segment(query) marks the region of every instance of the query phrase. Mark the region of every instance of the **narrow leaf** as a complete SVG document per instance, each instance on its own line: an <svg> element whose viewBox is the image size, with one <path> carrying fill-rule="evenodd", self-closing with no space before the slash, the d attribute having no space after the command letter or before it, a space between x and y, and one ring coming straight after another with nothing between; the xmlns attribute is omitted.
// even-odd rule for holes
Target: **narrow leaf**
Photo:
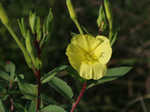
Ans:
<svg viewBox="0 0 150 112"><path fill-rule="evenodd" d="M50 105L46 107L41 110L41 112L66 112L63 108L56 105Z"/></svg>
<svg viewBox="0 0 150 112"><path fill-rule="evenodd" d="M61 71L66 69L68 66L66 65L62 65L58 67L57 67L51 71L44 75L45 76L41 78L42 82L42 84L49 82L57 73Z"/></svg>
<svg viewBox="0 0 150 112"><path fill-rule="evenodd" d="M21 20L18 19L18 23L21 33L25 40L26 36L26 31L27 33L26 28L26 27L24 23L24 18L21 18Z"/></svg>
<svg viewBox="0 0 150 112"><path fill-rule="evenodd" d="M106 74L104 77L119 77L124 75L128 73L132 68L131 66L126 66L128 67L120 67L112 68L108 69L108 70Z"/></svg>
<svg viewBox="0 0 150 112"><path fill-rule="evenodd" d="M57 77L53 77L51 81L50 79L50 82L48 84L61 94L66 97L70 99L73 97L73 93L72 90L68 84L64 81Z"/></svg>
<svg viewBox="0 0 150 112"><path fill-rule="evenodd" d="M0 112L5 112L4 106L0 98Z"/></svg>
<svg viewBox="0 0 150 112"><path fill-rule="evenodd" d="M24 96L24 98L31 100L34 100L36 98L37 94L37 86L29 83L24 82L20 80L18 82L19 88L22 93Z"/></svg>
<svg viewBox="0 0 150 112"><path fill-rule="evenodd" d="M97 81L95 81L92 83L88 85L87 89L95 86L100 84L114 80L128 73L132 68L133 67L118 67L109 69L108 70L105 76Z"/></svg>
<svg viewBox="0 0 150 112"><path fill-rule="evenodd" d="M32 101L29 108L28 112L36 112L36 102L34 101Z"/></svg>
<svg viewBox="0 0 150 112"><path fill-rule="evenodd" d="M111 43L111 45L112 47L115 42L116 42L118 34L118 31L114 33Z"/></svg>
<svg viewBox="0 0 150 112"><path fill-rule="evenodd" d="M14 80L15 74L15 68L16 70L15 64L9 61L5 66L5 68L6 72L10 73L10 79L13 80Z"/></svg>
<svg viewBox="0 0 150 112"><path fill-rule="evenodd" d="M117 76L116 78L114 77L110 78L103 78L95 82L90 84L91 85L88 85L87 89L88 89L97 85L107 82L117 79Z"/></svg>
<svg viewBox="0 0 150 112"><path fill-rule="evenodd" d="M9 74L5 72L1 71L0 72L0 78L1 78L8 81L10 80Z"/></svg>

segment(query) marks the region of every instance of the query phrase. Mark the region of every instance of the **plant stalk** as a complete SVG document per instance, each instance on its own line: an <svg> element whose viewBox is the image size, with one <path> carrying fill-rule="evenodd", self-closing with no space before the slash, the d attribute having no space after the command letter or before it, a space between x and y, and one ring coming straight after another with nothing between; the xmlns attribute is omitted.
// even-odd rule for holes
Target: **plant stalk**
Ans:
<svg viewBox="0 0 150 112"><path fill-rule="evenodd" d="M14 102L12 96L10 94L9 98L10 96L10 112L14 112ZM12 83L12 81L10 81L9 88L11 90L13 86Z"/></svg>
<svg viewBox="0 0 150 112"><path fill-rule="evenodd" d="M77 105L77 103L78 105L86 89L86 82L84 82L84 83L81 90L79 95L77 99L73 105L72 104L72 108L70 112L74 112L75 109Z"/></svg>
<svg viewBox="0 0 150 112"><path fill-rule="evenodd" d="M41 100L40 96L41 88L41 74L39 69L37 68L35 69L33 69L37 82L37 87L38 85L37 89L38 93L37 94L37 99L36 112L40 112L40 108ZM34 43L35 47L37 51L37 55L40 60L41 57L41 49L39 45L39 42L37 41L37 37ZM36 38L36 33L35 36Z"/></svg>
<svg viewBox="0 0 150 112"><path fill-rule="evenodd" d="M38 91L37 95L37 99L36 102L37 100L36 107L36 112L39 112L40 108L41 100L40 96L41 86L41 81L40 70L35 70L34 73L35 76L37 81L37 91Z"/></svg>

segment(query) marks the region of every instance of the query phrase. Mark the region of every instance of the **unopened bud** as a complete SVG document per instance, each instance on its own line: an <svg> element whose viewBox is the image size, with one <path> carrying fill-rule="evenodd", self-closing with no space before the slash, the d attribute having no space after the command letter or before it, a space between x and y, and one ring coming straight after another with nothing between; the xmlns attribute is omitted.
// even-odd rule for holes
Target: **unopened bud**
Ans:
<svg viewBox="0 0 150 112"><path fill-rule="evenodd" d="M112 11L110 4L110 0L104 0L104 4L107 18L109 22L111 22L110 24L112 24Z"/></svg>
<svg viewBox="0 0 150 112"><path fill-rule="evenodd" d="M9 20L8 19L7 15L1 3L0 4L0 19L4 25L8 25Z"/></svg>
<svg viewBox="0 0 150 112"><path fill-rule="evenodd" d="M71 2L71 0L66 0L67 7L69 11L70 16L73 20L76 19L76 14L74 10L73 6Z"/></svg>
<svg viewBox="0 0 150 112"><path fill-rule="evenodd" d="M100 31L103 32L105 30L107 26L105 14L103 7L101 6L99 10L99 15L97 19L97 24L99 28Z"/></svg>

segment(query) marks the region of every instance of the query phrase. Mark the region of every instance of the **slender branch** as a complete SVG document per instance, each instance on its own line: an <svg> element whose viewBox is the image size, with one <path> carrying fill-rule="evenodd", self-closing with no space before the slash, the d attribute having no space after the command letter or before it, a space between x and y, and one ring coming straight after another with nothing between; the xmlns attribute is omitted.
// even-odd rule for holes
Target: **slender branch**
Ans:
<svg viewBox="0 0 150 112"><path fill-rule="evenodd" d="M83 36L84 33L83 32L77 19L73 20L73 21L75 24L77 28L81 35L82 34Z"/></svg>
<svg viewBox="0 0 150 112"><path fill-rule="evenodd" d="M41 56L41 50L40 45L38 41L39 40L35 40L34 44L36 49L37 49L38 58L42 57Z"/></svg>
<svg viewBox="0 0 150 112"><path fill-rule="evenodd" d="M41 99L40 98L40 93L41 87L41 83L40 78L41 80L40 71L41 70L34 70L34 74L36 78L38 87L37 88L38 94L37 95L37 99L36 112L39 112L40 108Z"/></svg>
<svg viewBox="0 0 150 112"><path fill-rule="evenodd" d="M37 69L33 68L34 74L36 78L38 87L37 88L38 93L37 94L37 99L36 112L39 112L40 111L41 97L40 99L41 85L41 74L39 68L38 69L36 68ZM41 50L39 42L37 40L37 35L35 34L36 39L34 43L35 47L37 51L37 55L40 60L41 57Z"/></svg>
<svg viewBox="0 0 150 112"><path fill-rule="evenodd" d="M14 112L14 103L13 98L10 98L10 105L11 103L10 108L10 112Z"/></svg>
<svg viewBox="0 0 150 112"><path fill-rule="evenodd" d="M83 86L79 95L76 101L72 106L72 108L70 112L74 112L75 109L77 105L77 103L78 105L86 89L86 81L83 85Z"/></svg>
<svg viewBox="0 0 150 112"><path fill-rule="evenodd" d="M10 112L14 112L14 102L12 96L12 95L9 96L10 102ZM11 90L13 86L12 81L10 81L9 86L10 91Z"/></svg>

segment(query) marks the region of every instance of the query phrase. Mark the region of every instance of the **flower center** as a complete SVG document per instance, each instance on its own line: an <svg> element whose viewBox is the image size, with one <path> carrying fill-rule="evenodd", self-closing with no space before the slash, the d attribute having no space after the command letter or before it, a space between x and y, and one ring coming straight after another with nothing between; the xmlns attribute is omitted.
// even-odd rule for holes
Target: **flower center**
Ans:
<svg viewBox="0 0 150 112"><path fill-rule="evenodd" d="M85 55L85 60L84 61L88 64L93 64L98 61L98 59L94 54L90 52L86 52Z"/></svg>

